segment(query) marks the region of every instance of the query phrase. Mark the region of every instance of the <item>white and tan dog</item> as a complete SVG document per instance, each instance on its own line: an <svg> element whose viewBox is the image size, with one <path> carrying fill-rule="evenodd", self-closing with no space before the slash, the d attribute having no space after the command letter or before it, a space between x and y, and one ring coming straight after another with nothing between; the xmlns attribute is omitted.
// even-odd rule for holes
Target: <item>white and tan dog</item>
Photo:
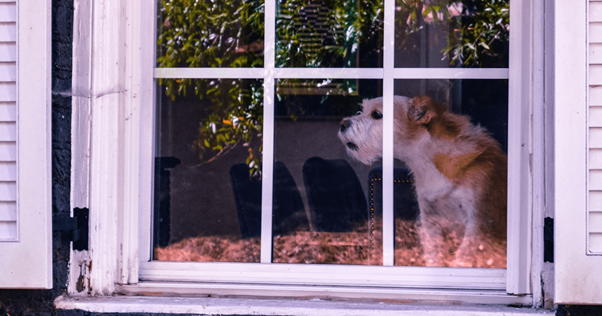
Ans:
<svg viewBox="0 0 602 316"><path fill-rule="evenodd" d="M448 223L459 222L464 228L462 241L455 252L453 266L472 266L475 252L480 246L495 241L506 241L507 158L497 142L481 127L471 124L468 117L447 112L446 107L425 96L412 98L394 96L394 157L404 162L413 174L420 213L417 222L418 232L427 266L441 266L440 257L443 247L443 231L455 227L445 227ZM365 164L371 164L382 156L383 137L382 98L363 101L363 113L342 120L338 135L351 157Z"/></svg>

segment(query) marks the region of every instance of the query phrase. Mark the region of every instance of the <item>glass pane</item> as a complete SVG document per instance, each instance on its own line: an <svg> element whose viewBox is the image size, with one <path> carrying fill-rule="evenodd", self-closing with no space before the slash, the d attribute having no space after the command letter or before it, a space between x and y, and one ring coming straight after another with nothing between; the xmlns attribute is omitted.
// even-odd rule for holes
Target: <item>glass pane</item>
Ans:
<svg viewBox="0 0 602 316"><path fill-rule="evenodd" d="M382 67L383 25L383 0L277 0L276 32L276 67Z"/></svg>
<svg viewBox="0 0 602 316"><path fill-rule="evenodd" d="M379 97L382 93L382 80L304 80L293 79L289 80L278 80L276 84L275 125L273 220L273 261L279 263L313 263L382 265L382 247L381 220L370 213L369 206L372 202L369 174L380 165L378 161L382 153L382 146L374 145L371 157L356 154L364 145L359 137L354 138L353 134L361 130L360 124L348 119L342 123L343 118L369 118L370 112L354 116L360 110L364 99ZM366 165L374 161L374 165Z"/></svg>
<svg viewBox="0 0 602 316"><path fill-rule="evenodd" d="M395 264L405 266L436 266L498 268L506 268L507 135L508 131L508 80L395 80L395 94L406 97L396 97L396 130L394 144L396 163L394 171Z"/></svg>
<svg viewBox="0 0 602 316"><path fill-rule="evenodd" d="M485 68L508 68L509 38L509 0L396 0L395 61L395 67L445 68L450 67Z"/></svg>
<svg viewBox="0 0 602 316"><path fill-rule="evenodd" d="M263 111L263 99L262 84L260 80L179 79L161 79L158 86L156 136L153 243L154 247L154 260L173 261L259 262L260 254L261 192L261 158ZM175 91L169 89L170 80L182 85L187 89Z"/></svg>
<svg viewBox="0 0 602 316"><path fill-rule="evenodd" d="M264 0L226 0L204 1L170 0L159 0L158 4L157 29L157 67L263 67L264 31Z"/></svg>

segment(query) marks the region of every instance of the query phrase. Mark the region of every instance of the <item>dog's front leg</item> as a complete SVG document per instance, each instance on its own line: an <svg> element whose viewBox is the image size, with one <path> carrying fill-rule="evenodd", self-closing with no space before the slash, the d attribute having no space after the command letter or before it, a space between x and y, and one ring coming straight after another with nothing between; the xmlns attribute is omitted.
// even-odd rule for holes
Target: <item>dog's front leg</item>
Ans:
<svg viewBox="0 0 602 316"><path fill-rule="evenodd" d="M454 265L461 267L472 267L475 259L475 254L480 242L483 241L482 235L477 227L475 210L470 203L465 203L460 207L464 210L465 218L464 217L465 232L463 238L456 252L454 259Z"/></svg>
<svg viewBox="0 0 602 316"><path fill-rule="evenodd" d="M442 231L441 226L436 223L434 213L436 213L436 206L432 202L423 201L423 203L419 202L420 208L420 212L417 223L420 242L423 252L423 256L426 266L440 266L440 261L439 257L442 249Z"/></svg>

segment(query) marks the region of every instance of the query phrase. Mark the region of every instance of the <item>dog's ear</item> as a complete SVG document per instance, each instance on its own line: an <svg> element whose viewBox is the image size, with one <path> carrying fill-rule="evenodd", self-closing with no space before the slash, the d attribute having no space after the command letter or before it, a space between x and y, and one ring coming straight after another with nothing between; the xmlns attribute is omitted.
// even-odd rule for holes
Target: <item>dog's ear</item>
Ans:
<svg viewBox="0 0 602 316"><path fill-rule="evenodd" d="M407 114L408 118L411 122L415 122L419 124L427 124L435 117L442 114L446 110L445 106L433 101L430 97L426 96L422 96L418 97L411 99Z"/></svg>

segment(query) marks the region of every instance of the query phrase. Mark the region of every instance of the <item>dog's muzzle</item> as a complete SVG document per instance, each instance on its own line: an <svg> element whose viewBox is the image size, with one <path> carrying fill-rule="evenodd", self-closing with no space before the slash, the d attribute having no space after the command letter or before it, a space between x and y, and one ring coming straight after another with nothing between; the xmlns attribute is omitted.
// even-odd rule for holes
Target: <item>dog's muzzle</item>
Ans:
<svg viewBox="0 0 602 316"><path fill-rule="evenodd" d="M351 120L347 119L344 119L341 123L340 130L340 134L344 133L352 124ZM359 149L359 147L353 142L347 142L346 145L348 148L349 149L355 151Z"/></svg>
<svg viewBox="0 0 602 316"><path fill-rule="evenodd" d="M345 130L351 126L351 121L347 119L345 119L341 122L340 131L340 132L344 132Z"/></svg>

